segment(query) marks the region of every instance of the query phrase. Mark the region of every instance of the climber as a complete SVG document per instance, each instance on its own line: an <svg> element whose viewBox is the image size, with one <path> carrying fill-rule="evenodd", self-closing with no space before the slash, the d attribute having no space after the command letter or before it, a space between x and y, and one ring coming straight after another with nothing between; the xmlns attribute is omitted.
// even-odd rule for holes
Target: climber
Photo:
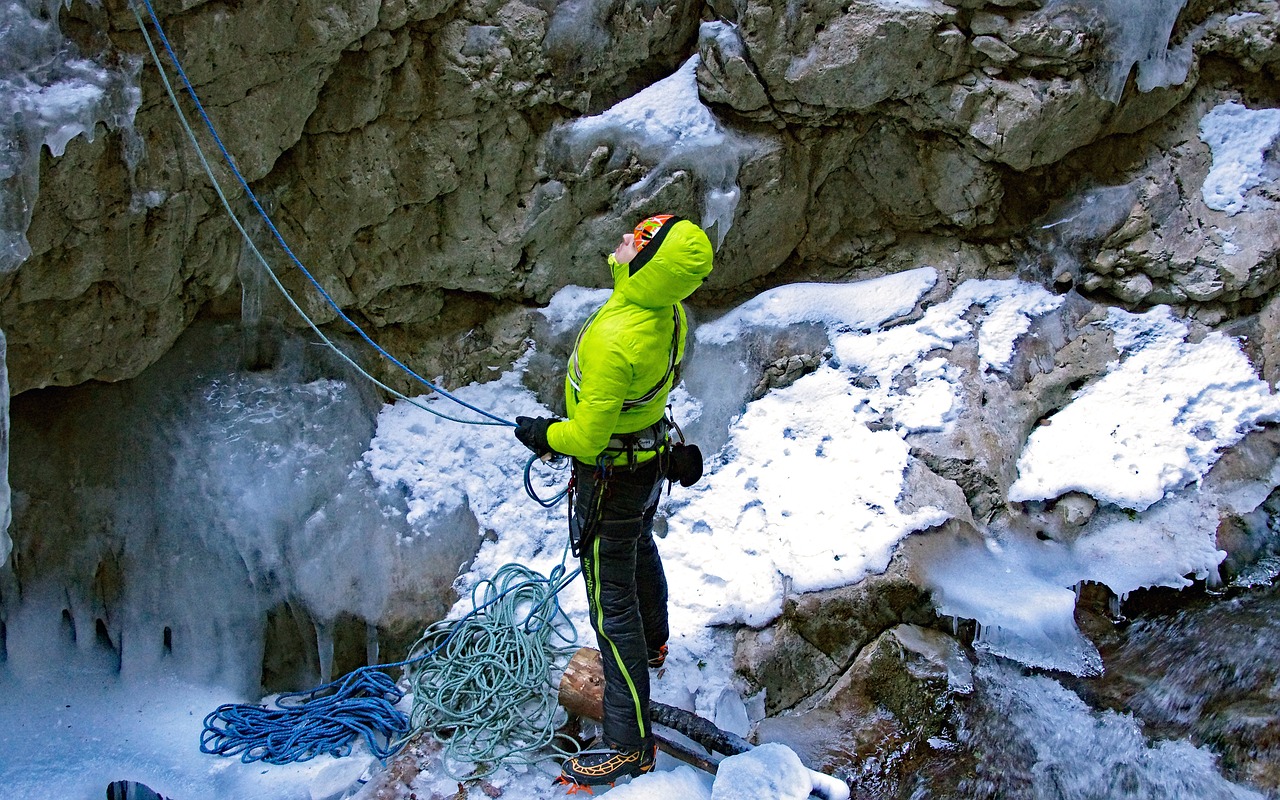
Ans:
<svg viewBox="0 0 1280 800"><path fill-rule="evenodd" d="M681 302L702 284L712 269L713 254L708 236L695 224L670 214L649 217L623 238L608 260L615 285L609 299L582 325L569 360L565 388L568 419L517 417L515 436L538 456L563 455L572 457L570 541L581 562L591 618L603 659L605 677L603 743L563 762L562 780L579 785L597 785L652 771L656 752L650 724L648 667L659 668L666 657L668 632L666 579L651 531L664 479L691 485L701 474L701 459L694 449L673 441L665 407L684 354L687 319Z"/></svg>

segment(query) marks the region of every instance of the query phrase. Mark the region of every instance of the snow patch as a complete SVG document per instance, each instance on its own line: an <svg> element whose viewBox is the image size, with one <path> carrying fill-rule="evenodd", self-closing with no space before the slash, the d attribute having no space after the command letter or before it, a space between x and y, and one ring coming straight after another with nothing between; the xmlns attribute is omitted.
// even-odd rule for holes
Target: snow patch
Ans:
<svg viewBox="0 0 1280 800"><path fill-rule="evenodd" d="M1199 127L1201 140L1211 147L1213 163L1201 189L1202 197L1206 206L1233 216L1243 211L1271 209L1273 205L1265 199L1249 192L1254 189L1274 182L1277 173L1274 159L1269 157L1280 134L1280 109L1252 110L1236 102L1227 102L1217 106L1202 118Z"/></svg>
<svg viewBox="0 0 1280 800"><path fill-rule="evenodd" d="M1280 400L1256 374L1236 341L1215 331L1196 343L1186 341L1187 328L1172 318L1168 307L1158 307L1140 316L1112 308L1104 325L1115 331L1116 343L1124 356L1099 380L1082 390L1072 402L1032 433L1018 461L1018 478L1009 489L1009 499L1016 501L1051 499L1071 491L1080 491L1118 506L1142 512L1172 491L1199 480L1224 451L1260 423L1280 420Z"/></svg>

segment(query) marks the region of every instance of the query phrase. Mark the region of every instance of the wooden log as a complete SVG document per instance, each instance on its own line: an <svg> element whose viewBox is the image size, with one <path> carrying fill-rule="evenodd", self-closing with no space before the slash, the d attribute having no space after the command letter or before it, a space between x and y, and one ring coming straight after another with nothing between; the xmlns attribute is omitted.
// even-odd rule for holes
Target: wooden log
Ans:
<svg viewBox="0 0 1280 800"><path fill-rule="evenodd" d="M584 647L576 652L565 669L559 687L559 703L571 713L599 721L603 720L603 703L604 681L602 658L597 650ZM675 758L712 774L716 772L717 762L676 739L656 734L655 739L660 749ZM719 731L712 724L684 711L660 704L651 702L655 717L661 717L663 725L671 723L673 717L686 716L703 724L694 728L698 734L705 730ZM677 719L672 727L687 735L689 725L680 725ZM694 740L706 746L695 734ZM743 742L743 750L751 747Z"/></svg>
<svg viewBox="0 0 1280 800"><path fill-rule="evenodd" d="M604 674L602 658L597 650L584 647L576 652L565 669L559 687L559 702L570 713L600 721L603 717ZM727 756L751 750L754 746L737 735L719 729L711 722L682 709L651 701L650 706L652 721L677 731L704 748L707 754L718 753ZM712 774L718 771L718 758L700 753L680 740L655 732L655 740L659 748L674 758ZM812 771L814 793L827 800L849 800L849 787L841 780Z"/></svg>
<svg viewBox="0 0 1280 800"><path fill-rule="evenodd" d="M568 711L579 716L599 721L603 720L603 704L604 680L602 659L598 651L592 648L582 647L574 654L564 671L559 686L559 702Z"/></svg>

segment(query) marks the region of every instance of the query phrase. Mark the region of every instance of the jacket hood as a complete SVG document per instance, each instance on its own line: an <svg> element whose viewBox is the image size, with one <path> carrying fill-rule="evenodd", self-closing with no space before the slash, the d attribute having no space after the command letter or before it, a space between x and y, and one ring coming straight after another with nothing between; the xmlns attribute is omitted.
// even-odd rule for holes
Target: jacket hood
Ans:
<svg viewBox="0 0 1280 800"><path fill-rule="evenodd" d="M631 275L626 265L615 269L615 289L628 301L644 307L657 308L672 305L688 297L706 280L713 268L713 250L707 234L695 224L687 220L678 220L668 223L672 227L661 240L649 245L657 248L643 265ZM649 256L647 247L641 254Z"/></svg>

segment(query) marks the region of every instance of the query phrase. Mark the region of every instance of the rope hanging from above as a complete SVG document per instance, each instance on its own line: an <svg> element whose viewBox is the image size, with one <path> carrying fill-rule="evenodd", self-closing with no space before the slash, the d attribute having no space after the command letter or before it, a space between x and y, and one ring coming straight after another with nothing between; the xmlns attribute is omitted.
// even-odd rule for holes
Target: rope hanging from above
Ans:
<svg viewBox="0 0 1280 800"><path fill-rule="evenodd" d="M465 420L443 414L391 388L372 376L332 342L293 298L268 263L233 210L180 104L135 0L130 6L172 105L223 207L250 250L287 301L317 335L333 350L363 376L390 393L442 418L466 424L515 427L515 423L465 401L423 377L380 346L363 328L350 318L297 256L282 235L239 169L208 115L173 48L150 1L140 0L147 12L160 41L195 108L227 165L243 191L290 262L301 272L336 315L362 340L409 377L441 396L485 418L481 420Z"/></svg>
<svg viewBox="0 0 1280 800"><path fill-rule="evenodd" d="M565 573L564 560L547 578L519 564L507 564L472 594L474 610L457 621L442 620L429 627L405 661L359 668L339 680L311 690L279 695L274 707L225 703L206 716L200 744L202 752L276 764L306 761L324 752L339 758L349 753L359 737L381 761L396 753L411 736L426 729L443 742L449 759L477 765L473 778L488 774L504 763L528 763L575 754L576 741L555 731L560 712L550 675L555 664L572 654L576 631L555 597L579 572ZM180 105L136 2L130 4L167 94L225 211L278 290L322 341L363 376L395 396L440 417L460 423L514 427L514 423L464 401L417 374L377 344L337 304L293 252L259 202L221 140L180 63L149 0L140 0L190 97L233 175L285 253L340 317L369 345L419 383L487 419L463 420L440 413L378 381L331 341L289 293L236 216ZM414 696L413 715L407 716L396 708L406 693L380 670L406 666ZM547 501L537 496L531 486L532 457L524 470L529 495L546 508L558 503L564 491Z"/></svg>

